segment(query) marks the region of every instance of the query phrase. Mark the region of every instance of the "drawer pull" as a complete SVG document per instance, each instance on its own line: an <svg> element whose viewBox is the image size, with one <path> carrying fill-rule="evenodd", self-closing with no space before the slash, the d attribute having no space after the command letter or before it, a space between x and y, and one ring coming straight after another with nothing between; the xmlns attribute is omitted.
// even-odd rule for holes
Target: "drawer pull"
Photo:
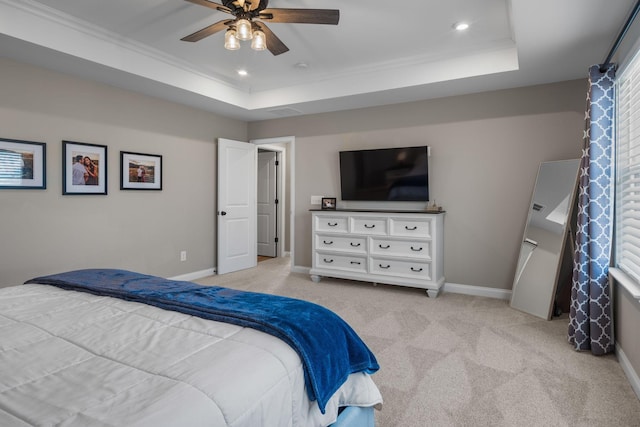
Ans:
<svg viewBox="0 0 640 427"><path fill-rule="evenodd" d="M351 261L351 264L360 265L361 263L362 262L355 261Z"/></svg>
<svg viewBox="0 0 640 427"><path fill-rule="evenodd" d="M333 263L334 261L333 259L327 260L326 258L322 260L326 263Z"/></svg>
<svg viewBox="0 0 640 427"><path fill-rule="evenodd" d="M326 224L330 227L335 227L339 224L337 222L335 223L328 223Z"/></svg>
<svg viewBox="0 0 640 427"><path fill-rule="evenodd" d="M379 264L379 267L383 269L389 269L390 267L390 265L383 266L382 264Z"/></svg>
<svg viewBox="0 0 640 427"><path fill-rule="evenodd" d="M423 248L421 247L417 248L417 249L412 246L411 249L413 251L418 252L423 250Z"/></svg>
<svg viewBox="0 0 640 427"><path fill-rule="evenodd" d="M411 231L413 231L417 229L417 226L412 227L406 226L405 225L405 229Z"/></svg>
<svg viewBox="0 0 640 427"><path fill-rule="evenodd" d="M335 242L331 241L328 241L324 240L323 243L327 245L331 245Z"/></svg>
<svg viewBox="0 0 640 427"><path fill-rule="evenodd" d="M414 272L419 272L423 271L423 268L416 269L413 267L411 267L411 271Z"/></svg>
<svg viewBox="0 0 640 427"><path fill-rule="evenodd" d="M384 249L389 249L390 247L390 245L383 246L382 244L379 244L379 248Z"/></svg>
<svg viewBox="0 0 640 427"><path fill-rule="evenodd" d="M364 227L368 229L372 229L375 228L375 224L372 225L364 224Z"/></svg>
<svg viewBox="0 0 640 427"><path fill-rule="evenodd" d="M351 242L350 245L353 247L357 247L361 246L361 243L355 243Z"/></svg>

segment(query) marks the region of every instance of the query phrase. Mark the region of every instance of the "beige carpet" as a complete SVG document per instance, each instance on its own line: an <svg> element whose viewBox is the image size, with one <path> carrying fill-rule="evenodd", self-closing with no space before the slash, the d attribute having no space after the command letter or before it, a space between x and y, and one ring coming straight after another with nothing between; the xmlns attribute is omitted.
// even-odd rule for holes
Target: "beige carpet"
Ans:
<svg viewBox="0 0 640 427"><path fill-rule="evenodd" d="M323 278L319 284L313 283L306 274L290 273L289 258L276 258L261 263L255 268L235 273L201 279L199 283L288 296L318 303L336 312L352 326L376 355L381 368L373 377L384 398L383 409L375 414L377 427L449 426L640 426L640 404L614 355L599 357L574 351L566 341L567 318L545 321L510 308L507 301L455 294L443 294L431 300L423 290Z"/></svg>

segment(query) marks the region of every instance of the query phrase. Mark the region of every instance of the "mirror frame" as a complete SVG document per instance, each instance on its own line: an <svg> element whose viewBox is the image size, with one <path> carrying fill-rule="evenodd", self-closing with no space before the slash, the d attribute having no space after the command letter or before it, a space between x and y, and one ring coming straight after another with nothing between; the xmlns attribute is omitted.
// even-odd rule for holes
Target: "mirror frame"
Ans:
<svg viewBox="0 0 640 427"><path fill-rule="evenodd" d="M544 318L549 321L552 316L557 290L558 292L558 282L565 255L567 240L571 235L570 231L574 224L574 210L576 203L576 199L581 159L570 159L557 161L541 162L539 166L535 184L532 194L524 230L523 235L520 241L520 249L516 266L510 301L511 307L538 317ZM520 268L521 260L524 254L523 244L529 242L536 245L527 259L532 256L537 248L537 243L530 239L530 230L534 209L536 202L536 192L540 189L540 185L543 169L545 165L554 164L565 163L572 167L571 171L573 175L573 167L575 167L575 176L571 190L568 196L569 203L561 233L561 242L554 265L555 271L553 275L553 283L548 283L536 282L536 286L540 286L541 291L550 291L550 296L549 301L540 302L540 306L532 307L532 305L526 305L517 300L518 289L522 289L522 286L528 286L520 281L522 275L526 267L526 262L524 267Z"/></svg>

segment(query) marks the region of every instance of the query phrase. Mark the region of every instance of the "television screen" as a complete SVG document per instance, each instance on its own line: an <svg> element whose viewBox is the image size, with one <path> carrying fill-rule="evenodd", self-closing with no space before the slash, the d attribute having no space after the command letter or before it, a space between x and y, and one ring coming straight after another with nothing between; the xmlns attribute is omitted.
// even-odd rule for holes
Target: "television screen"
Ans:
<svg viewBox="0 0 640 427"><path fill-rule="evenodd" d="M428 164L428 146L348 151L340 151L340 176L342 200L363 201L429 201Z"/></svg>

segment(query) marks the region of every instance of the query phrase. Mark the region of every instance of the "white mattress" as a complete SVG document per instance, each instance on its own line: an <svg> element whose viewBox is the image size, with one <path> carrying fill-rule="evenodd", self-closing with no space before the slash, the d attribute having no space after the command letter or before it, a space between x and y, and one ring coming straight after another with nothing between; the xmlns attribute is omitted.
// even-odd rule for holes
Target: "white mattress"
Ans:
<svg viewBox="0 0 640 427"><path fill-rule="evenodd" d="M368 374L352 374L327 405L326 414L321 414L316 403L308 401L301 362L295 351L279 339L252 329L202 319L141 304L41 285L23 285L0 289L0 426L54 425L69 426L234 426L327 426L336 420L338 406L374 406L382 403L381 395Z"/></svg>

